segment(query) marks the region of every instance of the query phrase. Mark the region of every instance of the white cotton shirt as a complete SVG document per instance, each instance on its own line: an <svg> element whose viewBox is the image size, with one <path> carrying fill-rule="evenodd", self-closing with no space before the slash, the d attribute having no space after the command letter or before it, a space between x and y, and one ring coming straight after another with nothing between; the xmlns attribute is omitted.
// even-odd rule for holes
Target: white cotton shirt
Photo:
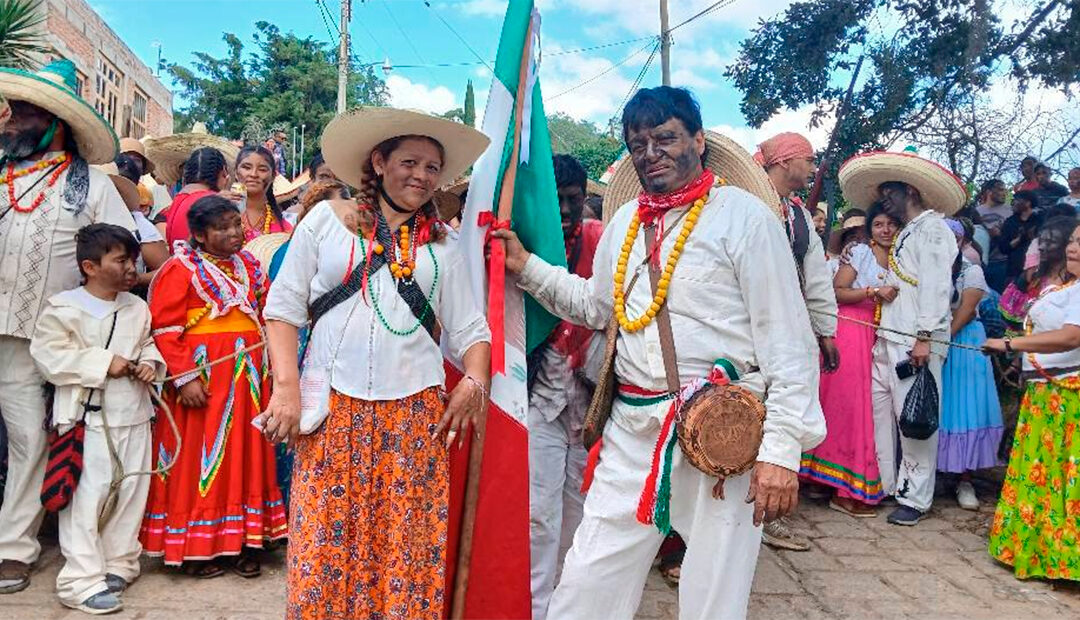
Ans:
<svg viewBox="0 0 1080 620"><path fill-rule="evenodd" d="M1066 325L1080 326L1080 284L1064 288L1041 297L1031 307L1028 314L1033 326L1032 335L1061 329ZM1044 368L1075 368L1080 366L1080 349L1074 349L1066 352L1058 353L1035 354L1036 361ZM1028 371L1034 370L1025 353L1023 357L1023 370ZM1070 372L1068 376L1076 375L1078 372Z"/></svg>
<svg viewBox="0 0 1080 620"><path fill-rule="evenodd" d="M89 167L86 202L74 213L62 198L70 175L70 168L61 174L56 184L46 191L46 197L38 207L27 214L9 210L8 191L0 191L0 213L8 212L0 220L0 335L29 339L46 300L57 293L77 287L81 278L76 261L75 235L80 228L93 223L115 224L134 232L136 223L109 177L98 170ZM29 188L48 171L42 171L14 179L16 196L26 193L19 204L28 207L48 181L43 179L34 189ZM16 166L17 170L35 162L23 162ZM44 157L51 158L60 153L48 153Z"/></svg>
<svg viewBox="0 0 1080 620"><path fill-rule="evenodd" d="M885 279L887 270L880 265L871 247L863 242L852 246L841 258L841 263L852 267L856 273L856 277L850 288L858 289L875 288L885 286Z"/></svg>
<svg viewBox="0 0 1080 620"><path fill-rule="evenodd" d="M132 211L131 214L134 220L139 240L141 244L145 244L164 241L164 238L154 225L151 223L141 211Z"/></svg>
<svg viewBox="0 0 1080 620"><path fill-rule="evenodd" d="M790 246L780 221L759 199L736 187L714 188L673 272L667 302L673 330L681 384L706 376L717 358L728 358L740 373L740 384L763 399L767 412L758 460L798 471L801 453L816 446L825 436L825 421L815 395L819 353L799 285ZM613 273L635 207L636 199L620 208L605 230L597 248L592 278L587 280L549 264L534 255L529 258L518 284L556 315L597 330L604 329L613 312ZM619 382L651 390L666 391L667 385L656 322L635 333L619 332L615 370ZM627 315L641 317L653 299L646 272L627 299ZM637 235L630 257L627 284L645 255L644 232ZM678 233L671 234L662 243L661 264L665 263ZM670 210L665 217L668 228L672 227L683 209Z"/></svg>
<svg viewBox="0 0 1080 620"><path fill-rule="evenodd" d="M911 334L921 331L931 332L933 338L940 342L948 342L950 338L951 313L950 306L953 291L952 266L959 251L955 236L945 223L944 218L940 213L928 210L917 216L903 228L892 247L900 272L918 282L917 287L903 280L891 269L885 278L885 285L898 287L898 295L893 302L883 304L880 327ZM916 340L914 336L900 335L893 331L879 330L878 336L888 341L912 348ZM931 343L931 352L943 356L947 354L948 345Z"/></svg>
<svg viewBox="0 0 1080 620"><path fill-rule="evenodd" d="M985 278L983 270L980 266L964 259L961 269L954 286L956 294L952 300L950 308L954 311L960 307L961 303L961 297L966 290L972 289L981 290L984 294L990 290ZM978 312L976 308L976 316L978 316Z"/></svg>
<svg viewBox="0 0 1080 620"><path fill-rule="evenodd" d="M392 334L380 321L370 298L374 296L387 323L396 330L408 330L419 322L397 290L395 281L386 265L370 276L366 301L358 293L334 307L319 319L312 333L304 369L326 367L331 387L340 393L363 400L395 400L444 383L443 353L422 326L406 336ZM270 288L264 314L265 320L279 320L301 328L308 322L310 304L344 281L352 253L355 266L365 259L358 236L342 223L329 203L324 201L316 205L295 229L284 261ZM438 282L430 301L451 355L460 359L473 344L490 341L490 331L472 290L457 243L449 238L418 248L414 278L426 296L430 293L437 265ZM427 248L434 250L434 265Z"/></svg>

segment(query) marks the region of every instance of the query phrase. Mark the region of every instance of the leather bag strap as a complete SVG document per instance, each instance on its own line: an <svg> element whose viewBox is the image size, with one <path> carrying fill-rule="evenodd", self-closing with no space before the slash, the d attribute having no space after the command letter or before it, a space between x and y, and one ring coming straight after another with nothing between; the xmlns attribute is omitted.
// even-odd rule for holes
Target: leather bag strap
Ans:
<svg viewBox="0 0 1080 620"><path fill-rule="evenodd" d="M655 321L658 329L661 352L663 358L668 391L673 394L677 393L680 389L680 383L677 364L677 359L668 305L666 299L656 314ZM648 260L648 268L652 293L655 297L661 275L659 260ZM656 231L655 226L646 226L644 231L647 251L654 250L654 244L656 240ZM659 257L659 248L655 248L655 252Z"/></svg>

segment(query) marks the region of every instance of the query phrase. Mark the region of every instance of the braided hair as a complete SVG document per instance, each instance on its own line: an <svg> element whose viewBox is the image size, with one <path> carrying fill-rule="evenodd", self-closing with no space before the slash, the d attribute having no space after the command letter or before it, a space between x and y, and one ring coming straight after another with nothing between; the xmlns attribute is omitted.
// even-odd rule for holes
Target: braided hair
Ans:
<svg viewBox="0 0 1080 620"><path fill-rule="evenodd" d="M183 185L197 184L204 184L214 191L221 191L222 188L217 185L221 172L227 169L227 163L223 154L218 150L212 147L202 147L193 151L186 161L183 168Z"/></svg>
<svg viewBox="0 0 1080 620"><path fill-rule="evenodd" d="M361 185L358 189L357 199L361 207L361 230L369 233L374 224L373 210L377 208L382 178L375 172L370 156L363 162ZM419 214L427 229L431 242L440 242L446 235L446 229L441 223L435 201L430 198L419 210ZM442 157L445 161L445 149L439 142L428 136L416 135L404 135L388 139L379 144L372 150L372 154L378 151L387 162L391 155L405 140L415 139L428 141L436 147Z"/></svg>
<svg viewBox="0 0 1080 620"><path fill-rule="evenodd" d="M255 154L260 156L266 161L270 168L271 172L271 176L265 192L267 202L275 219L280 223L284 222L282 210L278 204L273 191L273 181L277 173L276 170L274 155L267 149L260 145L247 145L240 152L236 160L236 169L239 170L240 164L251 155Z"/></svg>

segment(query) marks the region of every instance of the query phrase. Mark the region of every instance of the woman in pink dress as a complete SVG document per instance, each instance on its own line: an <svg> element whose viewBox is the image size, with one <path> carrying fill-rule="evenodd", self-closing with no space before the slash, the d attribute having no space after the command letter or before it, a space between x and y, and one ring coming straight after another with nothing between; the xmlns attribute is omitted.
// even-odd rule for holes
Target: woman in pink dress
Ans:
<svg viewBox="0 0 1080 620"><path fill-rule="evenodd" d="M803 455L800 474L801 480L831 487L831 508L855 517L873 517L876 513L874 507L883 497L875 448L871 390L871 362L875 333L873 328L846 320L850 318L869 324L878 322L880 303L892 301L897 293L895 288L882 285L887 268L889 251L901 224L885 214L879 203L868 209L866 220L870 241L849 246L840 256L840 265L833 281L841 319L838 323L836 342L841 358L841 367L834 374L822 374L819 394L829 433L822 444Z"/></svg>
<svg viewBox="0 0 1080 620"><path fill-rule="evenodd" d="M272 188L275 175L274 155L264 147L250 145L242 149L236 161L236 177L239 184L243 185L243 199L240 206L245 239L245 243L265 234L292 231L292 226L284 219L282 211L276 201Z"/></svg>

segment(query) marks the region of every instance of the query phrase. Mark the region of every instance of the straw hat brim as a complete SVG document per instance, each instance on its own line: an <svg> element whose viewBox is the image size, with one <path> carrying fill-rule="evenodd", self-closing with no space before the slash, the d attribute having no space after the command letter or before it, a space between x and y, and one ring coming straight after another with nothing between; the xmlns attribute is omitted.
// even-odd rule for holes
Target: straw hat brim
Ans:
<svg viewBox="0 0 1080 620"><path fill-rule="evenodd" d="M467 177L465 179L455 182L441 190L452 194L460 198L468 189L472 178Z"/></svg>
<svg viewBox="0 0 1080 620"><path fill-rule="evenodd" d="M224 138L209 134L199 133L184 133L147 140L147 157L155 166L155 176L164 186L171 186L179 181L181 177L180 168L187 160L195 149L206 147L211 147L221 151L231 172L241 149Z"/></svg>
<svg viewBox="0 0 1080 620"><path fill-rule="evenodd" d="M866 218L862 216L854 216L845 221L842 227L831 231L826 245L827 252L833 255L837 255L843 250L843 240L849 231L865 227Z"/></svg>
<svg viewBox="0 0 1080 620"><path fill-rule="evenodd" d="M119 147L120 153L134 153L139 155L145 160L146 164L144 174L152 174L156 168L153 162L148 158L145 145L138 140L131 138L121 138Z"/></svg>
<svg viewBox="0 0 1080 620"><path fill-rule="evenodd" d="M300 189L310 181L310 175L308 171L305 171L292 181L288 181L284 176L276 175L273 184L273 190L275 198L278 202L283 202L291 200L297 196Z"/></svg>
<svg viewBox="0 0 1080 620"><path fill-rule="evenodd" d="M586 190L587 195L596 195L602 197L604 197L607 191L607 185L591 179L587 179Z"/></svg>
<svg viewBox="0 0 1080 620"><path fill-rule="evenodd" d="M336 176L353 187L361 187L363 183L362 168L376 146L389 139L401 136L416 135L429 137L441 145L445 154L441 174L436 186L443 187L461 176L483 153L491 141L479 131L464 124L418 112L385 107L362 107L336 116L324 129L321 139L321 148L324 159Z"/></svg>
<svg viewBox="0 0 1080 620"><path fill-rule="evenodd" d="M91 164L102 164L115 160L119 148L117 136L106 120L84 100L61 84L32 73L12 68L0 68L0 93L9 100L23 101L49 111L70 126L81 157Z"/></svg>
<svg viewBox="0 0 1080 620"><path fill-rule="evenodd" d="M137 185L125 177L121 176L115 162L108 162L108 163L92 166L97 170L107 175L113 183L129 211L138 209L142 201Z"/></svg>
<svg viewBox="0 0 1080 620"><path fill-rule="evenodd" d="M838 177L843 195L850 204L865 210L879 198L878 186L886 182L901 182L915 187L921 195L925 207L939 212L950 217L964 207L967 197L967 191L962 181L950 171L935 162L911 153L874 151L853 156L840 167Z"/></svg>
<svg viewBox="0 0 1080 620"><path fill-rule="evenodd" d="M289 233L280 232L260 235L245 244L244 249L251 253L260 263L264 271L268 269L271 261L274 255L277 251L290 237Z"/></svg>
<svg viewBox="0 0 1080 620"><path fill-rule="evenodd" d="M705 135L707 149L706 166L729 185L743 189L760 199L779 217L781 212L781 208L779 196L763 168L755 162L749 152L731 139L714 131L706 130ZM620 160L609 184L603 202L603 220L606 224L621 206L637 198L642 189L638 175L631 158L627 157Z"/></svg>

